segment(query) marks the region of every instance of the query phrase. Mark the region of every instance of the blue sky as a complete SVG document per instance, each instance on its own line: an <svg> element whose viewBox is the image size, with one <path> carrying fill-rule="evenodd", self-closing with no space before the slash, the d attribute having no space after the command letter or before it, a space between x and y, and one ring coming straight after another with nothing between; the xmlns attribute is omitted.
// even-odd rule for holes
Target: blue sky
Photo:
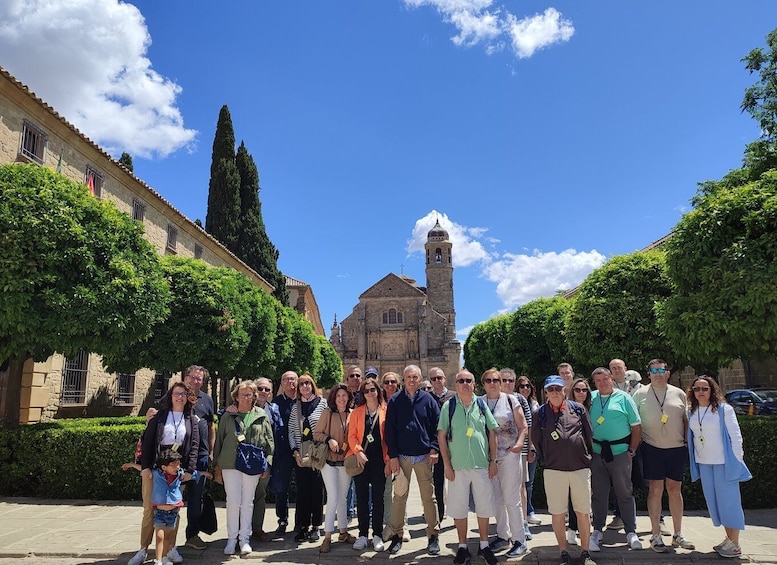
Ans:
<svg viewBox="0 0 777 565"><path fill-rule="evenodd" d="M457 324L461 339L472 325L538 297L575 285L609 257L638 250L667 233L687 208L699 181L718 178L741 163L743 147L759 134L754 120L738 111L744 89L753 82L740 60L777 24L777 4L771 0L735 2L718 0L626 2L448 0L238 1L225 2L81 0L60 1L6 0L0 6L0 64L116 157L125 149L134 155L135 173L191 218L205 218L212 140L220 107L229 105L238 142L243 139L258 164L264 217L270 237L280 251L280 269L312 285L325 327L351 313L361 293L389 272L403 272L424 283L422 245L438 214L454 241Z"/></svg>

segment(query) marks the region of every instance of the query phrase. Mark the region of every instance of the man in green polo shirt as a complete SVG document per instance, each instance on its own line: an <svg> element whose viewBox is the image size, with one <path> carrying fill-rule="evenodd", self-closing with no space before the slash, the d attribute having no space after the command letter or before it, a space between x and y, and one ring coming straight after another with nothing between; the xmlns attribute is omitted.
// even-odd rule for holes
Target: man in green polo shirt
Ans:
<svg viewBox="0 0 777 565"><path fill-rule="evenodd" d="M444 466L445 478L449 481L447 512L454 520L458 536L459 546L454 561L454 565L465 565L471 561L471 555L467 547L467 521L470 491L474 499L478 525L480 544L479 553L489 565L496 565L498 562L488 544L488 530L489 518L495 516L491 480L498 471L496 430L497 422L482 400L475 396L475 378L468 370L462 370L456 376L456 396L442 404L438 428L438 441Z"/></svg>

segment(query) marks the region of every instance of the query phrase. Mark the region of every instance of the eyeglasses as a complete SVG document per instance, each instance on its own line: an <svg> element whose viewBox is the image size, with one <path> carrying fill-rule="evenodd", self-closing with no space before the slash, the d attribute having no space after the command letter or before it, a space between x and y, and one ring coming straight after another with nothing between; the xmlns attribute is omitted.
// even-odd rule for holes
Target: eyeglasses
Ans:
<svg viewBox="0 0 777 565"><path fill-rule="evenodd" d="M179 392L174 392L173 391L172 396L181 398L182 397L186 397L188 393L185 391L181 391Z"/></svg>
<svg viewBox="0 0 777 565"><path fill-rule="evenodd" d="M309 381L301 381L303 382L299 382L298 385L299 387L306 386L312 386L312 383Z"/></svg>
<svg viewBox="0 0 777 565"><path fill-rule="evenodd" d="M578 393L584 394L588 392L588 389L586 388L573 388L573 392Z"/></svg>
<svg viewBox="0 0 777 565"><path fill-rule="evenodd" d="M502 381L498 378L487 378L482 381L486 384L500 383Z"/></svg>
<svg viewBox="0 0 777 565"><path fill-rule="evenodd" d="M545 388L546 392L552 392L550 393L557 392L562 392L563 388L564 387L556 385L552 385Z"/></svg>
<svg viewBox="0 0 777 565"><path fill-rule="evenodd" d="M653 367L649 369L650 374L665 374L668 370L664 368L657 368Z"/></svg>
<svg viewBox="0 0 777 565"><path fill-rule="evenodd" d="M423 390L428 391L432 391L433 389L434 388L430 385L423 387Z"/></svg>
<svg viewBox="0 0 777 565"><path fill-rule="evenodd" d="M515 382L515 379L503 378L500 380L504 383L511 383Z"/></svg>
<svg viewBox="0 0 777 565"><path fill-rule="evenodd" d="M445 379L445 377L441 376L435 376L430 378L431 381L441 381Z"/></svg>
<svg viewBox="0 0 777 565"><path fill-rule="evenodd" d="M382 382L385 385L396 385L398 381L394 380L386 380Z"/></svg>
<svg viewBox="0 0 777 565"><path fill-rule="evenodd" d="M202 376L198 376L188 375L184 378L186 378L194 382L201 382L204 380Z"/></svg>
<svg viewBox="0 0 777 565"><path fill-rule="evenodd" d="M244 394L239 394L238 397L244 399L253 398L253 393L248 393Z"/></svg>
<svg viewBox="0 0 777 565"><path fill-rule="evenodd" d="M518 387L520 389L531 389L532 387L532 385L527 383L521 383L523 384L519 384Z"/></svg>
<svg viewBox="0 0 777 565"><path fill-rule="evenodd" d="M461 378L463 379L458 379L456 382L459 384L470 384L474 382L474 379L468 378Z"/></svg>
<svg viewBox="0 0 777 565"><path fill-rule="evenodd" d="M710 387L694 387L691 389L695 392L708 392L710 391Z"/></svg>
<svg viewBox="0 0 777 565"><path fill-rule="evenodd" d="M260 392L271 392L271 388L265 387L257 387L257 390Z"/></svg>
<svg viewBox="0 0 777 565"><path fill-rule="evenodd" d="M374 388L366 388L364 389L364 393L367 394L376 393L377 391L377 389L373 387Z"/></svg>

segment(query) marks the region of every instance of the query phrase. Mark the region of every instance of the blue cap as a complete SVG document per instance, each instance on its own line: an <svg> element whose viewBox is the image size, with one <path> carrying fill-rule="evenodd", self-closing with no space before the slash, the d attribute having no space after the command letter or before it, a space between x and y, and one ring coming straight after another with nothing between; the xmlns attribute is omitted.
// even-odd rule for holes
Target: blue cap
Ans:
<svg viewBox="0 0 777 565"><path fill-rule="evenodd" d="M374 366L368 366L365 372L365 377L367 377L371 375L378 376L378 373Z"/></svg>
<svg viewBox="0 0 777 565"><path fill-rule="evenodd" d="M563 380L560 376L556 375L552 375L547 377L544 384L544 388L546 389L550 386L558 385L563 387L565 384Z"/></svg>

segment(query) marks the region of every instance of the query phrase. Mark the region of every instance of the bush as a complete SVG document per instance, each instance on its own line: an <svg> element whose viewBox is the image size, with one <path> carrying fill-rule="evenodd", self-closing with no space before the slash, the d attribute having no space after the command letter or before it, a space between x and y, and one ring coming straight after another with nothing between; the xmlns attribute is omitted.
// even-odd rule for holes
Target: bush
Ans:
<svg viewBox="0 0 777 565"><path fill-rule="evenodd" d="M773 471L777 466L777 450L764 447L777 445L777 417L769 416L738 416L739 422L743 437L745 452L745 461L753 476L751 480L741 484L742 505L746 509L769 508L777 508L777 475ZM701 486L701 480L691 483L689 470L687 468L682 488L685 508L689 510L704 510L706 506ZM546 496L542 476L542 466L540 462L536 472L532 500L534 506L538 508L547 508ZM646 494L641 490L635 493L637 508L646 511ZM664 508L668 508L665 495Z"/></svg>

